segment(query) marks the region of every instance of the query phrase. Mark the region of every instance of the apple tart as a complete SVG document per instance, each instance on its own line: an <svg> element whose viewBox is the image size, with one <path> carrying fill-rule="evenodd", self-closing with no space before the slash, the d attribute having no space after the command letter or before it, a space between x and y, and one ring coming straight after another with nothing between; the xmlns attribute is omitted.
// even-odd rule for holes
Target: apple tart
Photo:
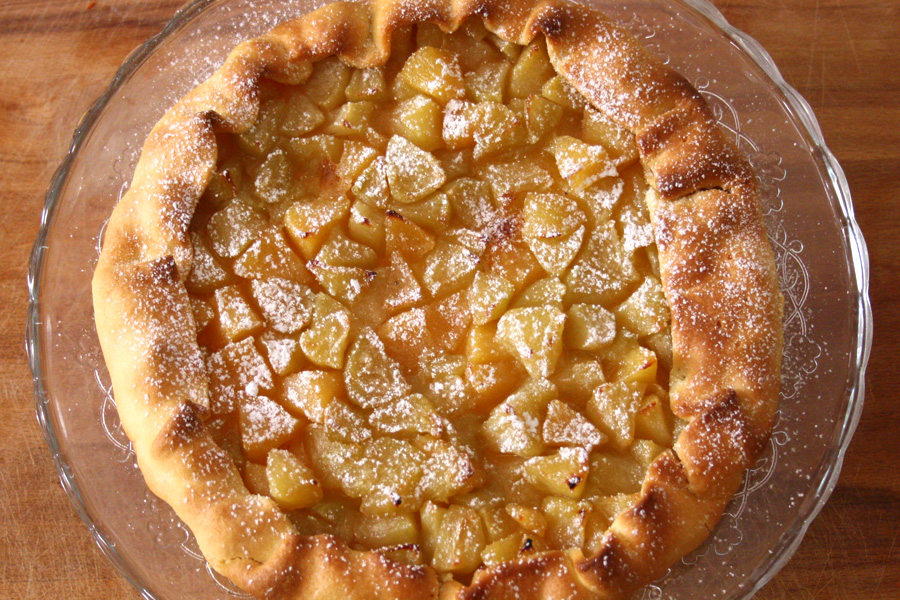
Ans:
<svg viewBox="0 0 900 600"><path fill-rule="evenodd" d="M93 283L96 321L122 422L148 486L187 522L211 566L259 598L388 599L627 598L705 540L765 444L778 405L781 349L781 295L749 164L723 136L697 91L591 8L563 1L387 1L331 4L238 46L217 73L176 104L150 132L130 187L111 215Z"/></svg>

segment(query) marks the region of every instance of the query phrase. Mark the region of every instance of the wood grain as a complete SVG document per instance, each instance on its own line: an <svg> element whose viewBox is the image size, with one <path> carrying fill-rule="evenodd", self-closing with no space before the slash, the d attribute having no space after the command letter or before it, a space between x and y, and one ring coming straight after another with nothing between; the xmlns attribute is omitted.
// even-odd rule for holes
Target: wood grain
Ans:
<svg viewBox="0 0 900 600"><path fill-rule="evenodd" d="M769 51L786 78L812 104L827 141L847 173L857 216L869 246L876 334L867 379L866 406L836 490L789 564L755 596L760 600L894 600L900 597L900 471L893 446L900 432L900 404L896 398L900 377L895 361L900 351L900 314L893 296L900 287L900 64L900 3L882 0L718 0L717 5L731 23L753 36ZM131 50L163 27L181 4L178 0L0 0L0 303L0 497L0 598L137 599L138 595L101 554L59 484L53 462L34 417L31 379L22 345L27 302L26 277L29 254L39 226L43 197L53 172L62 159L80 117L100 94Z"/></svg>

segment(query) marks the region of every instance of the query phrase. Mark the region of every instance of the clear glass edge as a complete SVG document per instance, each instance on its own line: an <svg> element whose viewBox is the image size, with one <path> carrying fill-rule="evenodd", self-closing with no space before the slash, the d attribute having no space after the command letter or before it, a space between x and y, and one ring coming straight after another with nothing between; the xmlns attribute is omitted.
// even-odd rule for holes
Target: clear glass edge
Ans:
<svg viewBox="0 0 900 600"><path fill-rule="evenodd" d="M871 350L873 334L872 310L869 295L869 259L866 244L856 220L846 177L834 154L828 149L817 120L810 105L783 77L769 54L755 39L729 24L720 11L706 0L681 0L706 17L757 63L785 96L792 110L792 116L798 118L809 135L825 167L844 216L843 233L851 252L853 273L857 285L858 309L856 380L849 392L845 417L837 443L827 455L835 460L821 462L825 466L819 471L814 503L797 528L786 531L776 547L771 550L769 559L763 562L735 588L739 589L752 579L753 584L743 596L733 596L734 600L747 600L773 578L795 553L812 522L822 509L836 486L848 445L856 430L862 411L865 386L865 374ZM49 226L68 170L84 139L115 92L168 35L179 29L216 0L195 0L180 10L160 32L135 49L119 69L107 89L83 117L75 132L67 154L54 174L44 202L39 232L31 253L27 282L29 297L26 328L25 347L32 373L37 421L53 456L61 485L100 549L129 583L147 600L157 600L156 596L137 581L108 537L95 523L78 491L68 467L60 453L40 366L41 349L38 293Z"/></svg>

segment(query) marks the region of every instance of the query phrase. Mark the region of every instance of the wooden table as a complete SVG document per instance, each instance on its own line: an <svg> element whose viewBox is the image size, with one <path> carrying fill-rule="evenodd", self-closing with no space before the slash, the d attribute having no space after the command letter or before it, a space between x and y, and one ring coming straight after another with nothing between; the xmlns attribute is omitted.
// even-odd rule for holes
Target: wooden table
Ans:
<svg viewBox="0 0 900 600"><path fill-rule="evenodd" d="M799 599L894 600L900 597L900 472L894 447L900 434L900 370L894 361L900 354L900 312L894 309L894 295L900 287L900 49L900 2L889 0L718 0L717 4L731 23L755 37L772 55L785 77L812 105L829 144L847 173L859 221L869 246L872 269L872 300L877 328L867 380L866 408L833 497L811 527L794 559L756 597L760 599ZM100 553L59 484L55 468L34 417L31 378L23 349L28 258L38 227L45 190L68 145L80 117L102 91L132 48L159 31L180 5L182 0L0 0L0 323L0 597L27 600L42 598L94 599L135 598L139 596Z"/></svg>

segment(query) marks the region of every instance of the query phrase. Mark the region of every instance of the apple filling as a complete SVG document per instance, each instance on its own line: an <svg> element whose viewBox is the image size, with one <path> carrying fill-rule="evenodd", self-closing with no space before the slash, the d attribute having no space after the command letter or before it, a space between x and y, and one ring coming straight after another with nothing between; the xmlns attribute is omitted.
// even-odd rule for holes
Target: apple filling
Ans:
<svg viewBox="0 0 900 600"><path fill-rule="evenodd" d="M211 413L206 426L232 456L250 492L272 497L303 534L333 534L354 548L376 550L397 561L431 565L441 574L466 579L477 569L549 549L595 551L613 518L633 503L650 462L672 444L680 424L668 408L667 388L671 359L669 322L644 195L647 187L633 137L583 100L554 70L542 39L523 47L504 41L473 21L450 35L429 24L397 33L387 65L355 70L334 57L319 61L305 84L290 86L267 81L261 84L259 117L249 132L218 135L218 165L192 221L193 269L187 281L210 384Z"/></svg>

